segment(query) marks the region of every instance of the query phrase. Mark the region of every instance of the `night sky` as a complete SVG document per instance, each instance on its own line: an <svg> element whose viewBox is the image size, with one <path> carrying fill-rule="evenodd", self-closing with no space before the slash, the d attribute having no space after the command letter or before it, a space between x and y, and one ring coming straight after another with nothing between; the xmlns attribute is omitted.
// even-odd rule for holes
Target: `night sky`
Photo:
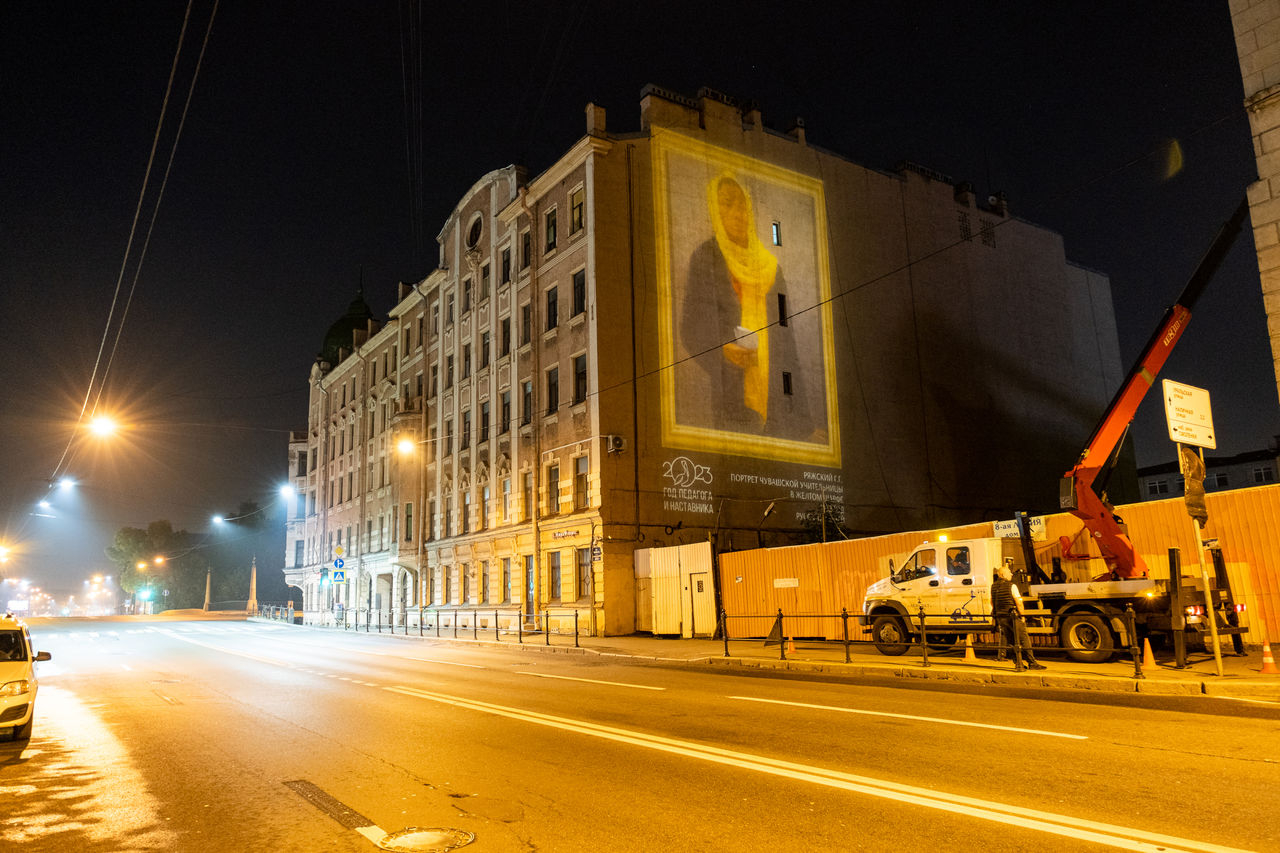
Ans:
<svg viewBox="0 0 1280 853"><path fill-rule="evenodd" d="M167 181L165 171L214 3L200 0L193 7L127 266L126 253L187 4L4 1L0 7L0 295L3 299L0 509L5 541L22 549L3 572L68 587L107 565L102 550L116 529L162 519L197 533L245 500L269 504L284 477L288 431L306 429L307 375L329 324L343 313L363 280L367 300L380 317L392 307L398 281L421 279L435 266L435 237L459 197L486 172L516 162L539 174L584 133L583 107L591 100L607 109L610 130L638 130L640 89L649 82L692 96L702 85L760 104L766 123L782 130L803 116L809 142L885 171L905 159L974 183L980 197L1004 190L1014 215L1063 233L1069 260L1110 274L1126 369L1256 175L1227 2L1065 3L458 3L220 2ZM1251 236L1245 229L1162 375L1211 390L1221 454L1262 448L1280 431L1280 421ZM1139 465L1172 459L1158 393L1152 393L1134 425ZM83 405L121 415L130 428L109 445L72 437ZM63 468L82 483L48 512L30 513ZM1046 384L1073 382L1067 365ZM119 279L121 298L107 323Z"/></svg>

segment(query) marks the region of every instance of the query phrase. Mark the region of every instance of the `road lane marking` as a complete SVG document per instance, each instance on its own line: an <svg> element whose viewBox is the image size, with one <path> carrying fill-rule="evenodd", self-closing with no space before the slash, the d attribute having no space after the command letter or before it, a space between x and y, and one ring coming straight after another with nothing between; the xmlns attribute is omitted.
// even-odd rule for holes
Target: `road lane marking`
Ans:
<svg viewBox="0 0 1280 853"><path fill-rule="evenodd" d="M524 671L513 671L513 674L542 678L564 680L604 685L656 691L665 691L666 687L658 687L627 683L591 679Z"/></svg>
<svg viewBox="0 0 1280 853"><path fill-rule="evenodd" d="M386 686L386 690L447 705L715 763L821 785L1060 836L1146 853L1245 853L1238 849L1166 835L919 787L680 740L402 686Z"/></svg>
<svg viewBox="0 0 1280 853"><path fill-rule="evenodd" d="M730 696L726 698L748 701L854 714L893 718L979 728L1018 733L1032 734L1078 740L1087 740L1088 736L1057 732L941 718L831 706L744 696Z"/></svg>
<svg viewBox="0 0 1280 853"><path fill-rule="evenodd" d="M392 655L384 653L372 653L380 656L400 658L432 663L442 665L460 667L478 669L485 669L485 666L435 659L431 659L412 656L408 656Z"/></svg>

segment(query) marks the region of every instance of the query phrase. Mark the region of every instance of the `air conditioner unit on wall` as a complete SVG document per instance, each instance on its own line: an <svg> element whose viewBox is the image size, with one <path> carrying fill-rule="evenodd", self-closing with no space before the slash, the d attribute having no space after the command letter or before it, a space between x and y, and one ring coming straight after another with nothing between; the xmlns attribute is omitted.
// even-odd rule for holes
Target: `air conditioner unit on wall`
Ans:
<svg viewBox="0 0 1280 853"><path fill-rule="evenodd" d="M610 434L605 436L605 448L607 452L612 453L622 452L625 447L625 441L622 436Z"/></svg>

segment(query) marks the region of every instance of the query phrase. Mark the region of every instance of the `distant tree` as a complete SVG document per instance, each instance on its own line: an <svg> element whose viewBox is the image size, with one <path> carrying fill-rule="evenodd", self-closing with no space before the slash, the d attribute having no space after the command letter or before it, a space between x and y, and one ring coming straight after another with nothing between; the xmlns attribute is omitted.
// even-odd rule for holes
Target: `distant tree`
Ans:
<svg viewBox="0 0 1280 853"><path fill-rule="evenodd" d="M106 556L115 566L120 588L136 597L140 591L149 589L157 609L198 607L203 603L204 574L208 564L200 549L203 538L184 531L174 531L170 522L161 520L150 523L145 530L128 527L119 530L106 550Z"/></svg>
<svg viewBox="0 0 1280 853"><path fill-rule="evenodd" d="M284 583L284 518L255 502L245 501L210 534L195 534L173 530L171 523L163 520L150 523L145 530L130 527L120 528L106 552L107 557L116 567L120 587L131 595L148 588L153 591L156 609L201 608L205 600L206 579L210 584L211 602L242 602L248 599L252 566L257 564L257 597L259 602L281 602L290 599L290 588ZM162 564L154 563L157 556L164 557ZM137 566L142 561L147 566L139 571Z"/></svg>

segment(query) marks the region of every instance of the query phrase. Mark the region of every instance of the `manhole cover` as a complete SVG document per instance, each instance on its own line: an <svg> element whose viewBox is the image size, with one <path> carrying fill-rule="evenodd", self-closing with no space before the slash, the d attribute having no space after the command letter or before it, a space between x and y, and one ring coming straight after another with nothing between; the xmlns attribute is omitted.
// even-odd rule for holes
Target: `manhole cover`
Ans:
<svg viewBox="0 0 1280 853"><path fill-rule="evenodd" d="M418 827L409 827L387 835L379 842L379 848L400 853L444 853L467 845L475 841L475 834L459 829L432 827L428 828Z"/></svg>

